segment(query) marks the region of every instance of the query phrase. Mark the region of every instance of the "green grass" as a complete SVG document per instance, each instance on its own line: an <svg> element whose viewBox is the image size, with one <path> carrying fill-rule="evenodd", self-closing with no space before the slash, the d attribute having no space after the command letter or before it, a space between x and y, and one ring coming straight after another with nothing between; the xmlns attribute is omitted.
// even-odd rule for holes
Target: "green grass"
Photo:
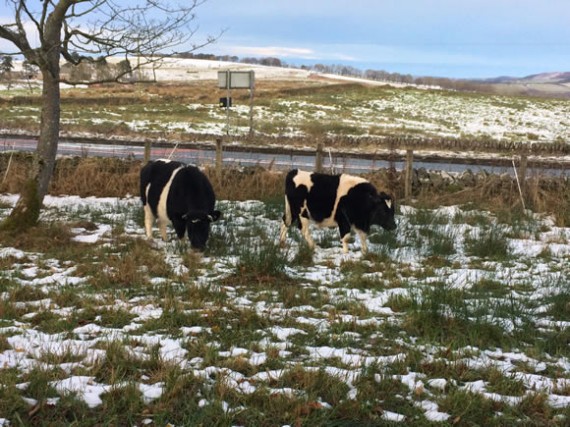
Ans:
<svg viewBox="0 0 570 427"><path fill-rule="evenodd" d="M464 291L452 289L446 285L435 283L435 284L411 295L411 301L403 305L401 301L399 306L406 309L406 316L402 326L410 334L419 337L428 342L435 342L441 345L457 348L466 346L489 347L508 347L513 341L505 329L495 322L486 320L487 317L501 316L500 314L492 311L492 307L487 307L481 304L472 304Z"/></svg>
<svg viewBox="0 0 570 427"><path fill-rule="evenodd" d="M558 320L563 321L569 318L570 314L570 290L565 289L561 289L561 291L554 294L546 298L545 303L550 305L547 312L554 320Z"/></svg>
<svg viewBox="0 0 570 427"><path fill-rule="evenodd" d="M470 289L474 296L478 298L486 296L493 297L505 297L509 292L509 288L508 284L498 281L491 279L485 278L481 278L478 282L474 283Z"/></svg>
<svg viewBox="0 0 570 427"><path fill-rule="evenodd" d="M508 239L504 228L495 225L482 229L478 236L467 236L465 241L467 254L478 257L483 258L503 261L509 259L511 255Z"/></svg>

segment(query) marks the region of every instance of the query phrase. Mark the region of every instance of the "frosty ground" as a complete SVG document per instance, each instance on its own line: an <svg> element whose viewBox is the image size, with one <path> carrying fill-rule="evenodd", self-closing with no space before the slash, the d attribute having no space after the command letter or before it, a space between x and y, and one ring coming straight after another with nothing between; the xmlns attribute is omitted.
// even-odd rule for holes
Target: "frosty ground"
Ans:
<svg viewBox="0 0 570 427"><path fill-rule="evenodd" d="M172 394L172 382L149 367L151 363L176 368L180 375L191 377L198 391L183 398L194 403L194 411L215 414L228 425L258 423L272 426L306 420L350 419L401 424L504 423L532 421L538 425L565 425L570 415L569 315L570 311L570 229L556 227L551 218L528 213L506 218L462 205L429 210L400 205L395 234L377 230L370 235L370 254L362 255L356 238L348 255L342 253L336 230L312 229L318 248L311 254L296 230L290 230L286 249L277 245L282 203L255 201L218 201L224 218L213 226L208 249L201 257L176 242L145 241L139 198L46 197L42 223L68 224L71 235L68 244L41 252L0 244L0 313L0 372L15 372L14 388L32 412L41 405L57 408L69 396L95 409L107 404L113 390L134 387L145 408L137 420L145 425L168 419L152 417ZM38 370L56 372L47 392L39 395L29 376ZM304 409L291 414L266 405L278 397L289 402L301 402ZM18 196L0 195L0 219L6 217ZM4 425L15 420L9 413L0 413ZM173 411L169 421L181 424Z"/></svg>

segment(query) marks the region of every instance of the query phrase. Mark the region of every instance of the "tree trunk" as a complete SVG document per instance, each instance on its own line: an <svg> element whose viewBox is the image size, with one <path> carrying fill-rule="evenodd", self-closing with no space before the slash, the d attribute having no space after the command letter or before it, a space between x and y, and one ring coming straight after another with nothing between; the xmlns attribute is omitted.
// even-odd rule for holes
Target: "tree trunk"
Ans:
<svg viewBox="0 0 570 427"><path fill-rule="evenodd" d="M21 190L19 198L13 210L0 226L0 229L16 232L24 231L28 228L37 224L43 200L48 191L55 164L59 137L60 109L59 62L59 49L55 48L43 57L45 61L40 68L42 72L43 83L42 98L42 106L40 126L40 131L37 148L33 158L33 163L26 182Z"/></svg>
<svg viewBox="0 0 570 427"><path fill-rule="evenodd" d="M54 170L59 138L60 116L60 101L59 70L54 77L51 72L43 72L42 112L41 116L40 135L37 148L37 172L38 196L41 202L48 192L49 184ZM58 69L60 64L57 64Z"/></svg>
<svg viewBox="0 0 570 427"><path fill-rule="evenodd" d="M54 78L51 72L47 71L43 73L42 107L39 139L38 144L33 160L33 164L27 180L22 189L17 203L9 216L2 224L1 228L17 232L22 231L37 224L43 200L48 191L49 185L54 169L57 151L59 135L60 105L60 91L58 78Z"/></svg>

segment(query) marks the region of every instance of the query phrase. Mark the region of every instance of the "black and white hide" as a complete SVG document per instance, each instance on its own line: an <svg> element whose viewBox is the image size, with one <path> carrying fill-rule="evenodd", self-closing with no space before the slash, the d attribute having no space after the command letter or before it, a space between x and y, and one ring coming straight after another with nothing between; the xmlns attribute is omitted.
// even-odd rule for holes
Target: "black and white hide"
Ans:
<svg viewBox="0 0 570 427"><path fill-rule="evenodd" d="M302 171L295 169L287 174L285 182L285 211L281 228L280 237L281 245L285 242L287 231L291 224L296 222L310 248L314 248L314 243L309 230L309 223L313 222L320 227L338 227L344 253L348 253L348 241L353 228L359 236L363 253L367 253L367 238L371 225L378 225L387 230L393 230L397 227L394 217L395 205L392 197L383 192L378 193L376 189L370 182L363 178L346 174L332 175Z"/></svg>
<svg viewBox="0 0 570 427"><path fill-rule="evenodd" d="M216 221L221 215L220 211L214 209L216 200L212 186L205 174L196 167L179 162L163 159L149 161L140 171L140 196L143 204L145 216L145 229L147 238L152 238L152 229L155 218L157 220L160 233L163 240L167 240L166 228L168 224L172 225L179 239L183 239L187 233L192 248L200 251L204 250L209 236L211 222Z"/></svg>

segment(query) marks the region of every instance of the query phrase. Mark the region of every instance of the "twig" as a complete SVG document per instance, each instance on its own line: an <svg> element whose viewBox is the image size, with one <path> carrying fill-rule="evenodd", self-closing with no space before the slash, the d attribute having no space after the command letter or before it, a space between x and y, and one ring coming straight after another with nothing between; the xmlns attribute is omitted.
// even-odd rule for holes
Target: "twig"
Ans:
<svg viewBox="0 0 570 427"><path fill-rule="evenodd" d="M175 152L180 142L179 140L175 145L170 154L168 157L169 161Z"/></svg>
<svg viewBox="0 0 570 427"><path fill-rule="evenodd" d="M517 171L515 164L514 157L512 160L512 163L519 192L521 200L522 205L523 207L523 211L526 211L524 200L520 183Z"/></svg>
<svg viewBox="0 0 570 427"><path fill-rule="evenodd" d="M2 184L6 181L8 173L9 173L10 168L12 160L12 158L14 154L15 150L13 150L10 155L9 160L8 162L6 171L2 180Z"/></svg>
<svg viewBox="0 0 570 427"><path fill-rule="evenodd" d="M334 163L333 164L332 152L329 146L329 159L331 171L333 174L336 173L336 169Z"/></svg>

